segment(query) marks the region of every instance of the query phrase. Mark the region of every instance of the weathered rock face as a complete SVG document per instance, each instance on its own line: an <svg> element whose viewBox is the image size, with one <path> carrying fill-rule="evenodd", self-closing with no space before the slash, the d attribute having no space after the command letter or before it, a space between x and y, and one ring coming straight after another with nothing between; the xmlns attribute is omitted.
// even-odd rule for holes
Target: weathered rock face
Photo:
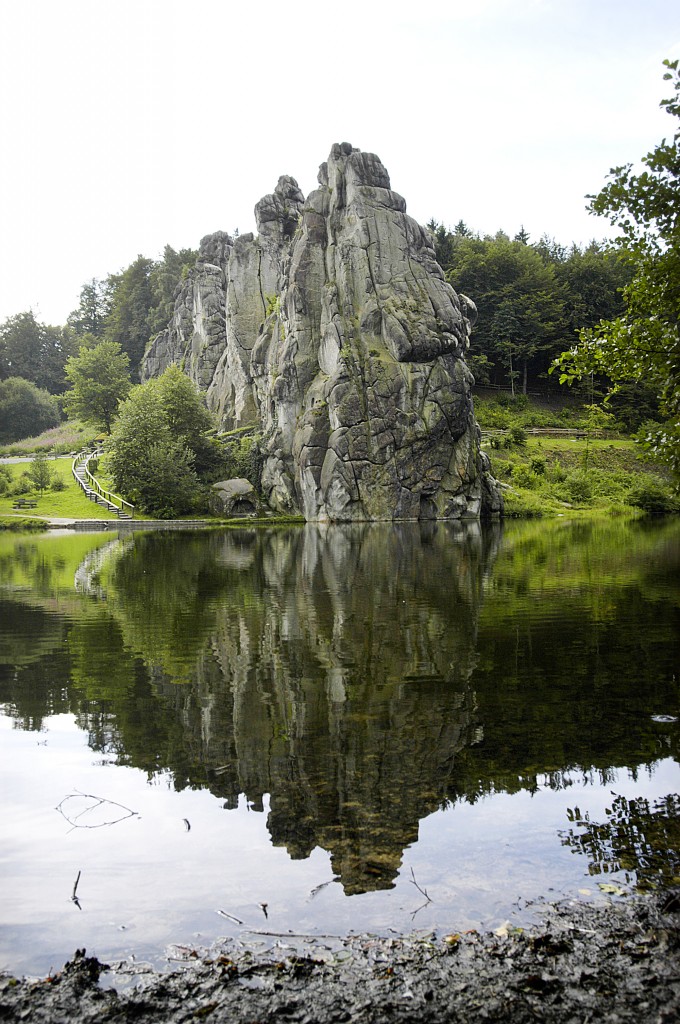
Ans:
<svg viewBox="0 0 680 1024"><path fill-rule="evenodd" d="M146 378L161 372L172 362L178 362L205 392L224 429L256 425L263 431L265 458L261 484L264 496L277 511L302 512L308 520L337 521L476 517L500 512L502 499L479 447L480 433L474 419L471 394L472 377L462 357L476 312L472 301L456 295L437 264L429 233L406 214L404 199L390 189L389 175L377 157L343 144L335 145L319 173L319 187L305 200L293 178L281 177L274 192L256 205L257 234L230 239L224 232L203 239L197 265L179 292L171 325L152 344L142 369Z"/></svg>

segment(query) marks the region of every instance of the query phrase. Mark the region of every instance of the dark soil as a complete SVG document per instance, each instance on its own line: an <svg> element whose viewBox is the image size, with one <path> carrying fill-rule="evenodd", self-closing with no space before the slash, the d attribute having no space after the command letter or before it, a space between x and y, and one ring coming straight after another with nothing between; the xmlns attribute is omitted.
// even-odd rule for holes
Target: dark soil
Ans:
<svg viewBox="0 0 680 1024"><path fill-rule="evenodd" d="M387 939L363 935L334 940L322 937L292 946L295 937L279 937L266 954L249 951L238 940L206 951L183 949L187 961L171 973L144 972L129 963L116 966L114 973L81 949L59 974L37 981L0 976L0 1021L82 1024L208 1021L212 1024L251 1024L277 1021L296 1022L453 1022L482 1021L515 1024L526 1022L670 1022L680 1020L680 892L672 891L663 896L633 897L603 905L572 903L546 904L542 928L502 935L471 932L440 937L416 936ZM121 988L127 974L135 977L126 990L106 987L112 979Z"/></svg>

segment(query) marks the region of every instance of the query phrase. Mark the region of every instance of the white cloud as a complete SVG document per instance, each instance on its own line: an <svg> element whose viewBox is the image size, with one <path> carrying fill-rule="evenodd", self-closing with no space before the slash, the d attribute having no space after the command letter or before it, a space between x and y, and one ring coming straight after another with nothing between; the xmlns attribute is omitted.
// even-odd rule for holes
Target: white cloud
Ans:
<svg viewBox="0 0 680 1024"><path fill-rule="evenodd" d="M47 322L61 322L76 304L82 282L121 269L140 253L157 257L166 241L176 247L196 245L202 235L216 229L253 228L252 206L285 173L296 175L305 193L315 187L317 170L333 142L345 140L379 154L415 217L454 223L460 218L481 231L528 229L534 238L545 232L566 243L606 234L606 225L586 214L584 195L599 189L610 166L639 157L669 131L670 120L657 109L664 92L661 61L679 51L668 40L680 40L680 11L672 0L513 0L424 0L420 3L347 1L341 5L205 0L194 8L173 0L0 0L0 288L0 319L33 306Z"/></svg>

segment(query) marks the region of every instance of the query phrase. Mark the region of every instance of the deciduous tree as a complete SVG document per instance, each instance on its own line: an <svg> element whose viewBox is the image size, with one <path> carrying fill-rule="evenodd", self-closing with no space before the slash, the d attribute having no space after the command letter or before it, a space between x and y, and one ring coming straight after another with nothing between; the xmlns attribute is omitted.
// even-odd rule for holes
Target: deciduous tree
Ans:
<svg viewBox="0 0 680 1024"><path fill-rule="evenodd" d="M65 365L69 356L75 353L76 345L71 332L67 329L46 325L36 320L32 310L8 318L0 327L0 378L20 377L53 394L62 393L65 385Z"/></svg>
<svg viewBox="0 0 680 1024"><path fill-rule="evenodd" d="M647 445L669 465L680 482L680 129L680 74L678 61L666 61L664 79L673 83L674 95L660 104L677 122L671 141L664 140L642 159L642 170L636 171L631 163L611 170L608 182L598 195L591 197L590 211L608 218L619 230L617 242L633 271L633 278L624 288L624 313L581 332L579 343L561 355L556 362L562 372L559 380L569 382L591 373L607 375L613 382L614 392L627 382L639 382L653 388L658 395L661 412L667 422L647 434Z"/></svg>
<svg viewBox="0 0 680 1024"><path fill-rule="evenodd" d="M27 474L31 482L34 486L41 494L50 486L53 476L53 470L49 463L47 454L45 451L36 453L31 462Z"/></svg>
<svg viewBox="0 0 680 1024"><path fill-rule="evenodd" d="M44 431L57 425L62 420L57 399L31 382L20 378L10 378L0 382L0 442L7 443L38 435Z"/></svg>
<svg viewBox="0 0 680 1024"><path fill-rule="evenodd" d="M79 355L69 359L66 366L66 375L72 387L64 396L64 405L69 415L93 424L109 433L120 403L127 395L130 389L129 359L117 343L105 341L92 348L81 348Z"/></svg>
<svg viewBox="0 0 680 1024"><path fill-rule="evenodd" d="M206 432L213 426L213 420L195 386L176 366L171 366L159 377L133 388L128 398L121 406L118 418L107 446L107 468L113 479L115 487L144 511L163 517L181 515L195 508L201 492L200 476L206 472L211 459L214 465L215 447Z"/></svg>

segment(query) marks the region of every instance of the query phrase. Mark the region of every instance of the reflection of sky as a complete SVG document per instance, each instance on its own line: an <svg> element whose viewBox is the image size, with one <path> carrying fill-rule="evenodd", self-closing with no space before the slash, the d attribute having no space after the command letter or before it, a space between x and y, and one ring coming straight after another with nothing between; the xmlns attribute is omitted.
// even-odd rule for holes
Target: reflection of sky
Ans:
<svg viewBox="0 0 680 1024"><path fill-rule="evenodd" d="M312 896L313 889L332 878L329 855L317 848L308 860L292 861L284 849L271 847L264 814L251 813L243 800L235 811L223 811L221 801L206 791L174 791L168 774L148 779L143 771L102 763L106 757L91 750L70 715L48 718L44 732L20 732L7 717L0 717L0 794L4 835L0 849L0 968L39 973L58 966L80 945L101 959L158 955L169 942L208 943L220 935L240 933L240 927L217 913L220 909L244 921L244 928L277 931L344 933L349 930L496 927L506 919L521 919L516 901L588 888L597 895L596 880L589 879L587 861L561 845L556 831L568 828L567 809L578 806L595 820L604 820L612 789L628 798L643 796L652 799L680 790L680 766L670 759L659 762L651 773L642 768L636 781L623 769L614 783L602 787L586 783L574 772L572 785L558 791L496 795L427 816L421 823L419 843L406 851L396 889L345 897L340 885L328 885ZM132 809L136 816L102 827L72 829L56 807L73 792L92 794ZM411 880L411 871L433 901L426 905ZM80 911L70 899L79 870ZM107 820L102 806L96 820ZM259 904L268 903L266 919Z"/></svg>

